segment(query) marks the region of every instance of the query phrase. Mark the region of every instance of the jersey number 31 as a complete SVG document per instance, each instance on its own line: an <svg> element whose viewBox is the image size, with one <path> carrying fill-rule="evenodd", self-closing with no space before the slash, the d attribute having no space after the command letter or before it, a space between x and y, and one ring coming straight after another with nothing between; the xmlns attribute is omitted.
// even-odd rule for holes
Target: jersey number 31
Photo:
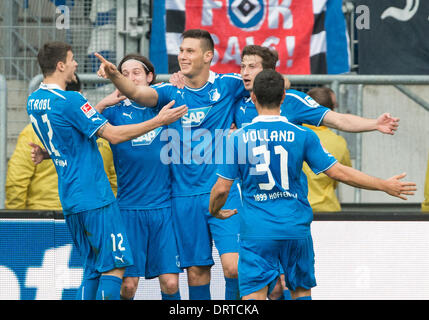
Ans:
<svg viewBox="0 0 429 320"><path fill-rule="evenodd" d="M256 164L256 172L266 173L268 176L268 183L260 183L258 187L262 190L272 190L275 185L275 181L272 173L270 167L271 152L268 150L266 145L262 145L252 148L253 156L263 155L264 159L264 163ZM274 151L276 155L280 155L280 167L281 185L283 189L287 190L289 189L288 166L288 152L280 145L274 146Z"/></svg>

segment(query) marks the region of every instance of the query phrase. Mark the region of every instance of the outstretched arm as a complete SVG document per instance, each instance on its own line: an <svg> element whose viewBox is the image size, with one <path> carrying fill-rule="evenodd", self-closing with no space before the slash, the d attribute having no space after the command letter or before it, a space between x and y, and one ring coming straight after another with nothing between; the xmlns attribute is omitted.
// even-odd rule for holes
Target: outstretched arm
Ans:
<svg viewBox="0 0 429 320"><path fill-rule="evenodd" d="M416 191L416 183L399 181L407 175L404 173L394 176L386 180L380 179L366 174L351 167L345 166L337 162L330 168L324 172L327 175L331 178L355 187L370 190L377 190L385 192L390 195L406 200L408 199L405 195L414 195L414 191Z"/></svg>
<svg viewBox="0 0 429 320"><path fill-rule="evenodd" d="M158 99L158 94L155 89L148 86L136 86L133 82L122 75L113 63L107 61L104 57L97 53L94 54L101 62L101 64L97 74L101 77L110 79L113 83L119 90L123 94L127 97L136 102L145 106L152 107L157 105Z"/></svg>
<svg viewBox="0 0 429 320"><path fill-rule="evenodd" d="M365 118L351 114L346 114L340 113L333 111L329 111L325 116L322 122L325 126L343 131L352 132L364 132L377 130L382 133L387 134L393 135L397 129L399 125L399 118L392 117L389 113L385 113L381 115L376 119L371 119Z"/></svg>
<svg viewBox="0 0 429 320"><path fill-rule="evenodd" d="M219 176L218 179L211 191L210 198L209 211L211 215L217 218L222 219L226 219L237 213L237 209L221 209L224 205L226 201L231 187L234 181L225 179Z"/></svg>
<svg viewBox="0 0 429 320"><path fill-rule="evenodd" d="M187 109L186 105L178 106L180 107L172 108L175 102L174 100L173 100L161 109L157 116L149 120L135 124L114 126L108 123L103 126L97 131L97 135L108 140L111 144L116 144L133 139L153 130L158 127L169 124L178 120L187 113Z"/></svg>

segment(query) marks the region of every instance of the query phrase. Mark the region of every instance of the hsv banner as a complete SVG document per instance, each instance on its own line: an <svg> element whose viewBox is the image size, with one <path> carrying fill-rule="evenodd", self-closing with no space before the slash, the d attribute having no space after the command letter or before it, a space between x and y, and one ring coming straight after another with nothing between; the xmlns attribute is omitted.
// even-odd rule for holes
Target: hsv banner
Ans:
<svg viewBox="0 0 429 320"><path fill-rule="evenodd" d="M212 70L219 73L238 72L241 58L241 51L247 44L255 44L273 48L279 53L279 63L276 70L285 74L340 73L349 71L348 53L344 17L341 11L341 0L216 0L166 0L154 2L150 56L158 73L170 73L178 71L177 57L181 40L180 36L184 30L197 28L204 29L210 32L215 42L215 53L212 65ZM329 46L337 53L335 65L329 66ZM327 31L331 29L336 36L330 38ZM330 46L328 42L329 38L334 45ZM331 26L336 26L334 31ZM338 32L339 27L343 32Z"/></svg>
<svg viewBox="0 0 429 320"><path fill-rule="evenodd" d="M263 0L245 1L228 1L227 5L222 5L220 0L215 7L203 7L205 1L200 0L188 1L186 3L186 24L185 29L203 28L210 32L215 42L215 56L212 67L215 72L236 72L241 60L241 49L248 44L256 44L275 48L279 54L280 60L277 70L283 73L305 74L310 73L309 55L310 51L310 40L312 32L313 24L298 17L313 17L313 11L312 0L305 0L290 2L288 6L278 4L267 6Z"/></svg>

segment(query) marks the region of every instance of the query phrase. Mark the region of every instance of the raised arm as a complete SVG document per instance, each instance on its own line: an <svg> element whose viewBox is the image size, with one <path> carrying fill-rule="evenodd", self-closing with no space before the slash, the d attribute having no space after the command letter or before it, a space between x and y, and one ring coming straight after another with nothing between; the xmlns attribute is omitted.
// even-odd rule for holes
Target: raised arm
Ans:
<svg viewBox="0 0 429 320"><path fill-rule="evenodd" d="M184 105L174 108L172 107L176 101L173 100L161 109L157 116L149 120L136 124L114 126L108 123L103 126L97 131L97 135L108 140L111 144L116 144L133 139L153 130L158 127L169 124L178 120L187 113L187 107Z"/></svg>
<svg viewBox="0 0 429 320"><path fill-rule="evenodd" d="M414 195L414 191L416 191L416 184L412 182L403 182L399 180L403 178L407 175L404 173L397 175L385 180L368 175L351 167L345 166L337 162L330 168L324 172L327 175L331 178L355 187L370 190L377 190L385 192L390 195L407 201L407 197L403 195Z"/></svg>
<svg viewBox="0 0 429 320"><path fill-rule="evenodd" d="M393 118L390 114L386 113L382 114L376 119L371 119L365 118L351 114L346 114L340 113L333 111L329 111L325 116L322 122L325 126L343 131L352 132L365 132L377 130L382 133L387 134L393 135L397 129L399 125L399 118Z"/></svg>
<svg viewBox="0 0 429 320"><path fill-rule="evenodd" d="M130 99L138 103L148 107L153 107L157 105L158 99L158 94L155 89L148 86L137 86L130 80L121 74L114 64L106 60L104 57L97 53L94 54L101 62L101 64L97 74L101 77L110 79L115 86L116 86L121 93Z"/></svg>

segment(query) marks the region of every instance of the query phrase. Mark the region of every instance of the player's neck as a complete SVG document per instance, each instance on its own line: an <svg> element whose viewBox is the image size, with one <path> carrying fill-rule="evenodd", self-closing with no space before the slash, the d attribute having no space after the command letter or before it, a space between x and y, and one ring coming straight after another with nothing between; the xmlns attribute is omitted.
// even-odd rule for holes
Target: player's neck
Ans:
<svg viewBox="0 0 429 320"><path fill-rule="evenodd" d="M206 84L209 78L210 72L210 70L208 69L206 70L202 70L202 72L194 76L185 76L185 85L188 87L198 89L196 88L200 88Z"/></svg>
<svg viewBox="0 0 429 320"><path fill-rule="evenodd" d="M260 105L260 104L256 102L255 105L256 108L259 116L280 116L280 108L265 108Z"/></svg>
<svg viewBox="0 0 429 320"><path fill-rule="evenodd" d="M60 77L54 73L54 74L44 77L43 82L45 84L55 84L59 86L62 90L65 90L67 84L66 83L65 79L64 79L61 77Z"/></svg>
<svg viewBox="0 0 429 320"><path fill-rule="evenodd" d="M280 116L280 111L278 110L263 109L259 109L258 111L258 115L261 116Z"/></svg>

